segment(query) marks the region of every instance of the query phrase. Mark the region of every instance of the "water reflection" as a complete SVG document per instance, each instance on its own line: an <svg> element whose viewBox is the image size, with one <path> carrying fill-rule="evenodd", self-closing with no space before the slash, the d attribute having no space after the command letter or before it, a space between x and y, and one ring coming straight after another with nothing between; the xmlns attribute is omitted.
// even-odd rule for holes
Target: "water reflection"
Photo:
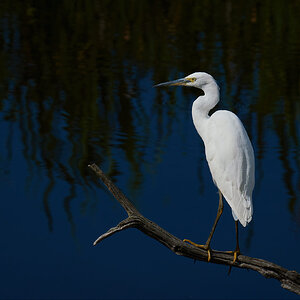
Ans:
<svg viewBox="0 0 300 300"><path fill-rule="evenodd" d="M1 1L0 18L1 49L0 56L0 105L2 122L6 123L2 139L6 151L2 159L8 165L14 154L12 143L16 129L21 132L19 146L27 162L30 179L43 171L47 177L43 193L43 203L49 229L53 229L53 217L48 200L59 179L69 184L69 190L64 196L64 209L74 231L75 226L69 203L75 198L78 185L89 186L92 181L86 166L92 162L105 165L108 175L115 179L123 172L125 161L129 170L128 188L134 193L140 189L148 172L161 162L165 146L174 130L185 133L184 112L190 109L190 105L195 96L189 91L152 91L151 86L156 83L201 70L213 74L222 87L222 102L220 106L232 110L242 118L256 149L258 185L263 175L262 164L267 146L265 141L270 132L276 136L278 155L284 171L283 178L289 198L287 204L291 213L297 215L296 208L299 204L300 175L299 130L300 101L299 92L300 25L298 21L299 1L290 1L288 6L284 1L261 2L251 1L238 3L230 1L187 1L192 10L186 10L186 1L89 1L77 1L75 5L70 1L46 3ZM204 182L199 171L199 182ZM200 191L206 188L200 184Z"/></svg>

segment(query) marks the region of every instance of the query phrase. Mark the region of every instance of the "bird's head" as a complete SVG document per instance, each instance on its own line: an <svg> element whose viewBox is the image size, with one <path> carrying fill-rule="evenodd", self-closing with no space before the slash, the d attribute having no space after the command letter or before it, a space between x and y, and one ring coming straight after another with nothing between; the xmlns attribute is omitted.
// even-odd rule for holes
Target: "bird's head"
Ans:
<svg viewBox="0 0 300 300"><path fill-rule="evenodd" d="M195 87L201 89L202 89L207 85L211 83L215 83L215 81L213 77L209 74L204 72L195 72L183 78L155 85L155 87L166 86L184 86Z"/></svg>

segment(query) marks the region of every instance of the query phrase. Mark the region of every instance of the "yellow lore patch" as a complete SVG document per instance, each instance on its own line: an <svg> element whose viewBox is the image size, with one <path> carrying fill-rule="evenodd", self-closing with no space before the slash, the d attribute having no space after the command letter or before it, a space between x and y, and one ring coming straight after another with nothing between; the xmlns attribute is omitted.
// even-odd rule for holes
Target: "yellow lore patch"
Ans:
<svg viewBox="0 0 300 300"><path fill-rule="evenodd" d="M186 80L189 80L191 82L195 82L196 80L196 78L192 77L194 78L186 78Z"/></svg>

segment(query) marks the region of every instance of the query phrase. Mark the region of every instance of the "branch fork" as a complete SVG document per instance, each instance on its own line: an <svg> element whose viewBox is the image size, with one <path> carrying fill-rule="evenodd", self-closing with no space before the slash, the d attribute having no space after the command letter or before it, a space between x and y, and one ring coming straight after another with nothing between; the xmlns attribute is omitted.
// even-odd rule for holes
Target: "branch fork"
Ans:
<svg viewBox="0 0 300 300"><path fill-rule="evenodd" d="M95 164L93 164L88 166L104 184L128 214L128 217L122 221L116 226L110 229L95 240L94 245L96 245L105 239L118 232L131 228L135 228L164 245L176 254L196 260L207 262L208 258L208 252L205 250L183 242L182 240L176 237L150 220L144 217L128 199L122 192L100 168ZM280 281L281 287L297 294L300 295L300 274L295 271L289 270L271 262L261 259L240 255L238 257L237 261L233 262L233 255L223 251L211 250L211 258L210 263L220 264L243 269L247 269L255 271L267 278L272 278Z"/></svg>

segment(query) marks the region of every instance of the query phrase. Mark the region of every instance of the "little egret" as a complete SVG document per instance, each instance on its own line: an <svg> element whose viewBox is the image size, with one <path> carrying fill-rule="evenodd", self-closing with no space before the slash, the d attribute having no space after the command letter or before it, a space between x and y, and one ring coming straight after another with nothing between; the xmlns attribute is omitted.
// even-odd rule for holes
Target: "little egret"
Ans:
<svg viewBox="0 0 300 300"><path fill-rule="evenodd" d="M251 221L253 213L252 196L255 181L254 176L255 169L254 154L252 146L243 124L235 114L229 111L223 110L217 111L210 116L208 114L210 110L216 106L220 98L218 85L212 76L203 72L196 72L184 78L159 84L154 87L167 86L182 86L195 87L201 89L205 94L200 96L193 102L192 109L192 116L193 122L198 133L204 142L206 157L213 180L218 189L219 195L219 204L216 218L209 236L205 245L200 245L186 239L184 241L208 251L208 262L211 258L210 245L212 237L219 219L223 211L223 207L222 194L232 210L232 214L235 221L236 241L236 250L227 252L234 254L233 262L235 262L240 252L238 238L238 220L244 227Z"/></svg>

